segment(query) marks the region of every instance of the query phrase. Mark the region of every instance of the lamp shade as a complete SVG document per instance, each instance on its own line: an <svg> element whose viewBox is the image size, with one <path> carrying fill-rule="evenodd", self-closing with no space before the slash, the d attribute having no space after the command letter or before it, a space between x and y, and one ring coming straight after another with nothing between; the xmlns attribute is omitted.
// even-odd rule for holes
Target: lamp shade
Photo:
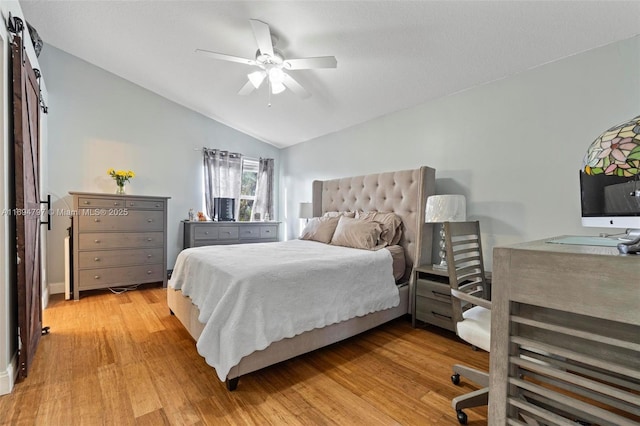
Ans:
<svg viewBox="0 0 640 426"><path fill-rule="evenodd" d="M427 198L425 222L430 223L441 222L466 221L466 198L462 195L434 195Z"/></svg>
<svg viewBox="0 0 640 426"><path fill-rule="evenodd" d="M313 203L309 202L301 202L299 205L299 212L298 217L302 219L308 219L313 217Z"/></svg>
<svg viewBox="0 0 640 426"><path fill-rule="evenodd" d="M609 129L600 135L589 147L585 156L583 167L585 173L589 175L594 175L601 174L628 177L632 177L640 172L640 116L637 117Z"/></svg>

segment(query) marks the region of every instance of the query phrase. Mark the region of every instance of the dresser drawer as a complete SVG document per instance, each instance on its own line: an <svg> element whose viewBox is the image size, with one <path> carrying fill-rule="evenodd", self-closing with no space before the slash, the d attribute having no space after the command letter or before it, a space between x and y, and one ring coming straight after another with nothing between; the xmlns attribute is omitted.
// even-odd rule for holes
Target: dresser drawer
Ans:
<svg viewBox="0 0 640 426"><path fill-rule="evenodd" d="M240 239L257 239L261 238L261 230L259 226L243 226L240 230Z"/></svg>
<svg viewBox="0 0 640 426"><path fill-rule="evenodd" d="M218 231L218 236L220 240L228 240L230 239L237 240L239 235L239 228L236 226L223 226L225 227L220 227Z"/></svg>
<svg viewBox="0 0 640 426"><path fill-rule="evenodd" d="M117 248L132 248L155 247L163 247L164 243L164 232L148 232L146 233L87 233L79 234L78 241L79 239L78 250L85 250L108 249Z"/></svg>
<svg viewBox="0 0 640 426"><path fill-rule="evenodd" d="M156 265L133 266L106 268L80 270L78 274L79 284L79 290L96 289L119 285L119 286L137 284L162 281L166 273L162 264L154 264Z"/></svg>
<svg viewBox="0 0 640 426"><path fill-rule="evenodd" d="M273 239L277 238L277 226L272 225L269 225L265 226L260 226L260 238L263 239Z"/></svg>
<svg viewBox="0 0 640 426"><path fill-rule="evenodd" d="M422 279L418 279L416 282L416 295L418 296L427 297L431 299L446 303L451 307L451 289L449 284L445 284L434 281L426 280Z"/></svg>
<svg viewBox="0 0 640 426"><path fill-rule="evenodd" d="M212 239L218 239L219 229L218 227L215 227L203 225L204 226L196 226L194 229L194 236L195 240Z"/></svg>
<svg viewBox="0 0 640 426"><path fill-rule="evenodd" d="M91 215L88 213L79 215L79 220L80 232L103 231L162 231L164 228L164 211L142 211L128 210L126 215Z"/></svg>
<svg viewBox="0 0 640 426"><path fill-rule="evenodd" d="M80 209L85 208L124 208L126 204L126 200L120 197L106 198L102 198L98 199L87 197L80 197L78 200L78 206Z"/></svg>
<svg viewBox="0 0 640 426"><path fill-rule="evenodd" d="M126 208L139 209L160 210L164 210L164 200L146 200L128 199L126 202Z"/></svg>
<svg viewBox="0 0 640 426"><path fill-rule="evenodd" d="M140 265L162 263L163 261L163 248L150 248L148 249L109 250L89 251L84 251L79 253L79 268L84 269L118 266Z"/></svg>

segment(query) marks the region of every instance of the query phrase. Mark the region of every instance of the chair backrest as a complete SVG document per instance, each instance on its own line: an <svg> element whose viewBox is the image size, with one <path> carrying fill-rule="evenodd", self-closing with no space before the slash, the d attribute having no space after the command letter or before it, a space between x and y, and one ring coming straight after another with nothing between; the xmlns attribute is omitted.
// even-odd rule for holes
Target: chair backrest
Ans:
<svg viewBox="0 0 640 426"><path fill-rule="evenodd" d="M462 312L473 304L490 308L490 303L483 299L487 292L480 233L480 226L478 220L469 222L444 222L446 257L450 285L453 297L460 299L460 303L453 303L453 315L456 322L463 321Z"/></svg>

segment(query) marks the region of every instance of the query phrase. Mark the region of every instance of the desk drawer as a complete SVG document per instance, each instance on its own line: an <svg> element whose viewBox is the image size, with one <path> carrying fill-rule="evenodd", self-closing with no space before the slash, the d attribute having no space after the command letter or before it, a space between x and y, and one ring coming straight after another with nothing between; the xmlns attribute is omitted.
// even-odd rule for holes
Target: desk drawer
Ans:
<svg viewBox="0 0 640 426"><path fill-rule="evenodd" d="M162 281L165 273L164 268L162 264L154 265L132 266L108 268L90 269L80 270L78 274L80 290L104 288L113 286L117 286L137 284Z"/></svg>
<svg viewBox="0 0 640 426"><path fill-rule="evenodd" d="M450 307L451 305L450 286L447 284L439 283L439 282L422 279L418 279L416 282L416 292L417 296L425 297L441 302L448 303Z"/></svg>
<svg viewBox="0 0 640 426"><path fill-rule="evenodd" d="M79 234L79 241L78 250L96 250L101 249L126 248L161 247L164 245L164 236L163 232L149 232L145 233L85 233Z"/></svg>
<svg viewBox="0 0 640 426"><path fill-rule="evenodd" d="M79 269L101 268L115 266L123 266L163 263L163 248L150 248L148 249L116 250L109 250L87 251L79 252Z"/></svg>

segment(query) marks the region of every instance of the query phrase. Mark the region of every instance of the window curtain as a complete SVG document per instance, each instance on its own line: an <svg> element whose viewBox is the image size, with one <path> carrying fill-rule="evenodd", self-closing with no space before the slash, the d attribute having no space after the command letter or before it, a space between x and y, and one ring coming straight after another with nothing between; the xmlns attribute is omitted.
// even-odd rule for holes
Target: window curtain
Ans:
<svg viewBox="0 0 640 426"><path fill-rule="evenodd" d="M239 201L241 189L242 161L242 154L214 149L203 148L204 160L204 168L205 202L208 216L212 219L217 219L217 213L214 208L214 198L218 197L235 198L235 208L234 217L238 218Z"/></svg>
<svg viewBox="0 0 640 426"><path fill-rule="evenodd" d="M274 166L274 159L268 158L260 158L259 163L256 191L256 197L252 211L252 216L253 218L255 213L259 213L261 218L265 219L274 220L273 196Z"/></svg>

